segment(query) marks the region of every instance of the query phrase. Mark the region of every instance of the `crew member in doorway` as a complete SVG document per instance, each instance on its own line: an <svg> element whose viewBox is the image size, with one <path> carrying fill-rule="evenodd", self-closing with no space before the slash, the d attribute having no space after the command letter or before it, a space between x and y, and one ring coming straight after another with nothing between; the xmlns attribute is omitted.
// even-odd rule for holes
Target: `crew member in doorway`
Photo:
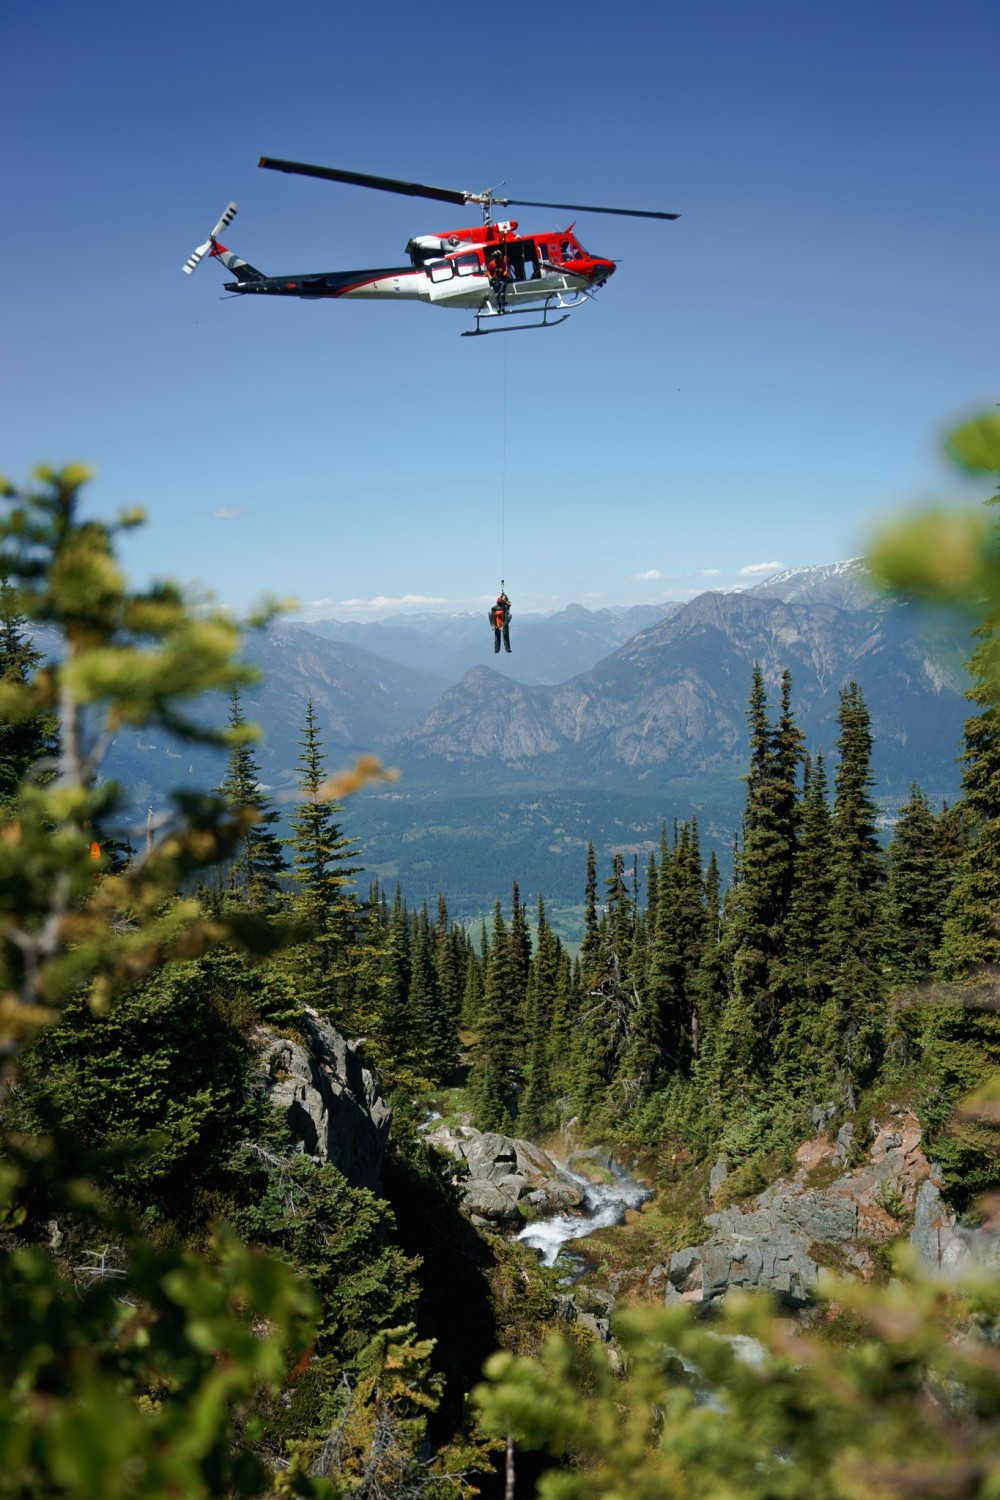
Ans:
<svg viewBox="0 0 1000 1500"><path fill-rule="evenodd" d="M505 303L508 284L512 277L511 269L506 254L502 253L499 249L495 249L488 260L486 268L491 287L497 299L497 310L502 314L505 310Z"/></svg>
<svg viewBox="0 0 1000 1500"><path fill-rule="evenodd" d="M490 610L488 616L494 631L494 652L499 654L502 639L505 650L509 653L511 649L509 635L509 624L511 612L510 601L503 588L495 604Z"/></svg>

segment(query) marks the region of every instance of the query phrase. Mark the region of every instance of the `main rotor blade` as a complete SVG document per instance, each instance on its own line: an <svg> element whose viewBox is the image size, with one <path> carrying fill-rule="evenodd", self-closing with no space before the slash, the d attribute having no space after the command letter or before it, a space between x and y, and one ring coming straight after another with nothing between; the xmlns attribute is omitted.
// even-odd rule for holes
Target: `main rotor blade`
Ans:
<svg viewBox="0 0 1000 1500"><path fill-rule="evenodd" d="M598 213L666 220L677 220L681 214L654 211L643 211L624 208L598 207L590 205L568 204L497 198L493 202L502 206L550 208L574 212Z"/></svg>
<svg viewBox="0 0 1000 1500"><path fill-rule="evenodd" d="M344 170L277 159L262 156L258 162L259 167L386 191L413 197L422 197L460 205L464 205L474 198L473 194Z"/></svg>

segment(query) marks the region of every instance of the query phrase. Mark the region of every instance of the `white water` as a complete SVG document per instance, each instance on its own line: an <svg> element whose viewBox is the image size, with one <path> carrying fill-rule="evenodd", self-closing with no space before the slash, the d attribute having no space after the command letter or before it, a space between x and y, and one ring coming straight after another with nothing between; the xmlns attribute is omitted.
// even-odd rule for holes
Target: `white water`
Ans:
<svg viewBox="0 0 1000 1500"><path fill-rule="evenodd" d="M596 1184L565 1168L567 1175L580 1185L585 1195L583 1208L579 1211L531 1222L516 1237L537 1251L546 1266L554 1265L562 1245L568 1241L586 1237L596 1230L623 1222L627 1208L637 1207L652 1196L651 1191L629 1177L615 1167L616 1179L612 1184Z"/></svg>

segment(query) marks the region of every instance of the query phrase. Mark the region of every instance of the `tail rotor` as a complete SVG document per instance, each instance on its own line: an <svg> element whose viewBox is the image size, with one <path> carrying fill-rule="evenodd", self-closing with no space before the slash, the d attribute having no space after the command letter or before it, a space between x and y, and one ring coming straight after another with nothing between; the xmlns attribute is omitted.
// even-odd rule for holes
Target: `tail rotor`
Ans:
<svg viewBox="0 0 1000 1500"><path fill-rule="evenodd" d="M184 264L183 269L184 273L191 274L203 258L215 248L219 236L235 218L237 211L237 206L236 202L230 202L206 241L195 249Z"/></svg>

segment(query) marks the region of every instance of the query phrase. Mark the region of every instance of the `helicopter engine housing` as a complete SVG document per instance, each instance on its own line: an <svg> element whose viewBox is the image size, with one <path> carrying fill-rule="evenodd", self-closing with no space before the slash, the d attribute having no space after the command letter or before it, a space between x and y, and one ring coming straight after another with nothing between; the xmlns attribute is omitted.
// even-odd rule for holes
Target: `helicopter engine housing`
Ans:
<svg viewBox="0 0 1000 1500"><path fill-rule="evenodd" d="M423 266L428 260L442 256L449 248L454 248L449 241L440 236L428 235L422 235L411 238L406 247L406 253L410 256L411 262L414 266Z"/></svg>

